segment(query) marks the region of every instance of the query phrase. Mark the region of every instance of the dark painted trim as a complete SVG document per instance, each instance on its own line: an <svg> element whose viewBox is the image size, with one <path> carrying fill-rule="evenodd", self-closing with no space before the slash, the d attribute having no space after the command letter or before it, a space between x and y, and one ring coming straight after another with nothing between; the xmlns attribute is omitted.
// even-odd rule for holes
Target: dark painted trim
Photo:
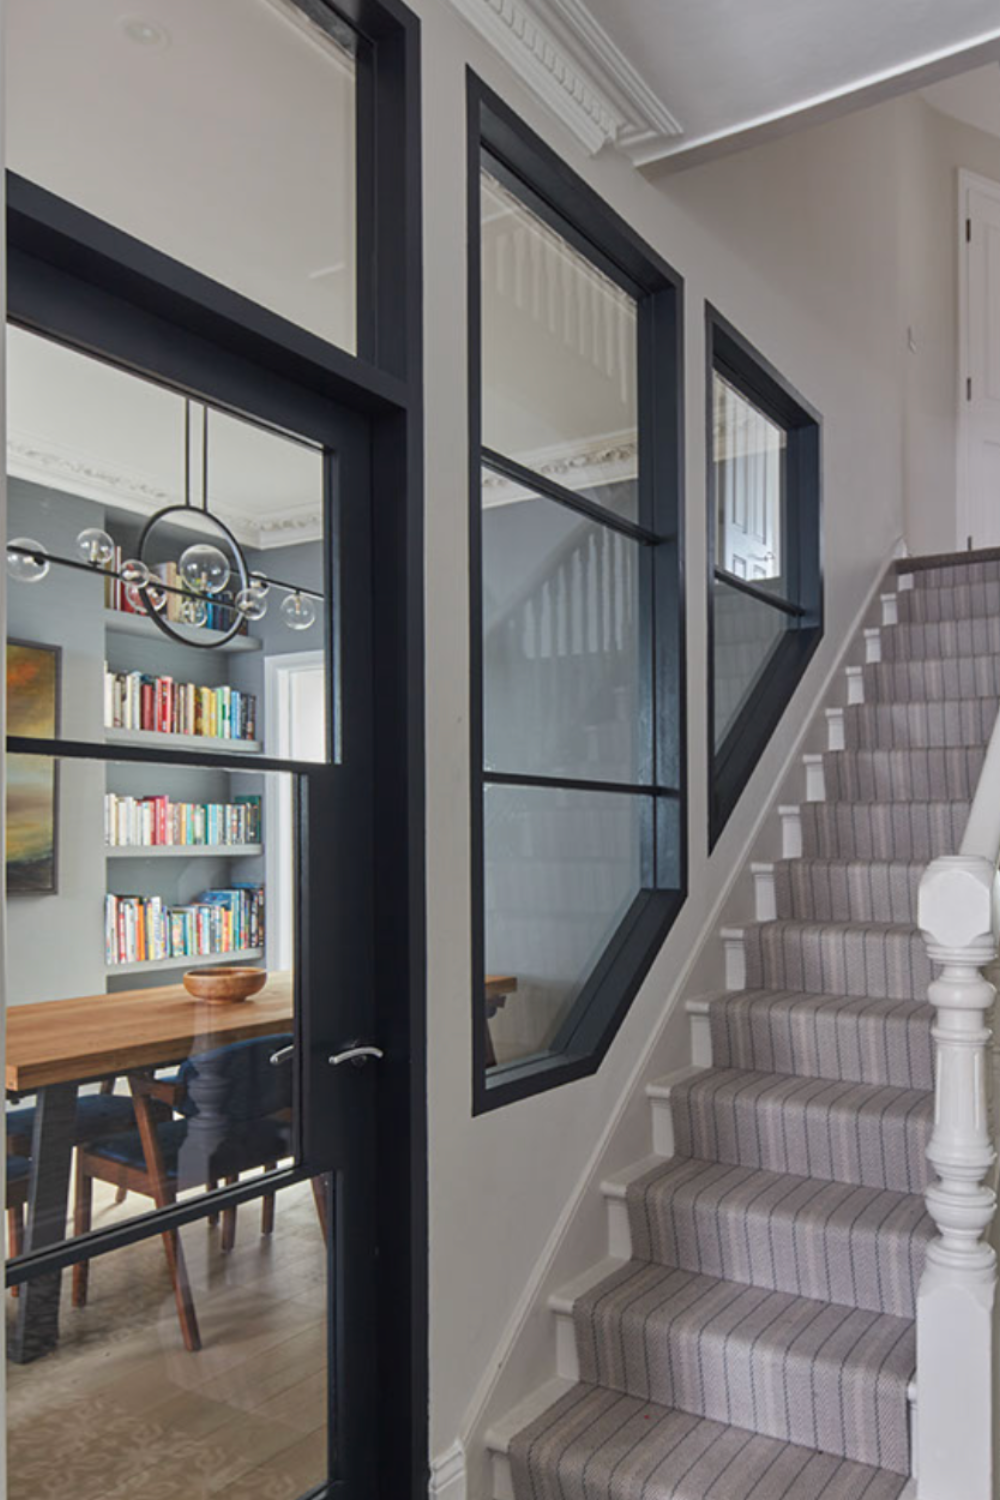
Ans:
<svg viewBox="0 0 1000 1500"><path fill-rule="evenodd" d="M483 447L480 454L482 467L488 468L531 490L540 497L562 505L607 528L618 532L642 545L657 546L661 539L653 532L586 498L584 494L569 490L556 482L487 447Z"/></svg>
<svg viewBox="0 0 1000 1500"><path fill-rule="evenodd" d="M504 772L493 769L481 772L484 784L596 792L641 797L660 797L677 800L681 795L678 788L654 785L650 782L632 783L604 780L589 780L584 778L549 776L537 774Z"/></svg>
<svg viewBox="0 0 1000 1500"><path fill-rule="evenodd" d="M821 416L774 366L710 304L705 305L706 362L705 401L707 473L707 598L709 805L708 847L712 851L823 637ZM785 554L788 560L785 595L778 597L728 573L717 564L718 501L715 487L713 377L717 370L786 432ZM715 743L715 588L717 580L787 616L787 627L718 750Z"/></svg>
<svg viewBox="0 0 1000 1500"><path fill-rule="evenodd" d="M332 402L367 419L375 499L370 545L380 565L356 583L372 592L376 651L392 665L377 678L373 708L373 765L380 793L374 800L378 942L373 944L378 1015L373 1022L387 1058L354 1082L377 1091L379 1122L367 1192L378 1235L376 1312L357 1332L368 1351L360 1377L378 1392L372 1450L381 1500L425 1500L428 1480L428 1253L424 825L423 462L420 27L401 0L338 0L337 10L363 36L358 51L360 118L358 157L362 208L370 208L370 224L359 224L359 357L352 356L25 180L8 174L8 270L22 301L11 312L26 326L100 357L110 308L117 305L123 340L136 350L123 366L183 386L196 345L223 387L239 390L239 366L244 360L297 389L291 426L323 435L323 409ZM56 744L52 753L186 763L185 754L141 747ZM165 1212L192 1221L226 1201L244 1201L265 1188L253 1182ZM270 758L217 756L210 764L239 769L290 769ZM354 1479L317 1490L355 1500ZM8 1271L9 1281L26 1279L39 1269L34 1259ZM314 768L294 767L302 788L322 783ZM314 839L310 868L323 866L323 851ZM352 1393L339 1391L348 1412Z"/></svg>
<svg viewBox="0 0 1000 1500"><path fill-rule="evenodd" d="M482 1113L596 1072L685 898L687 858L683 552L682 281L654 251L469 71L468 90L467 186L469 263L470 701L473 1021L473 1114ZM549 1053L486 1071L487 1019L480 986L485 969L484 792L488 784L556 786L564 779L483 771L481 468L484 464L640 544L638 603L643 656L639 733L652 746L635 785L567 780L564 785L641 797L643 886L593 973L587 979ZM489 170L557 232L637 301L640 466L638 523L626 521L482 445L481 408L480 170L484 160Z"/></svg>

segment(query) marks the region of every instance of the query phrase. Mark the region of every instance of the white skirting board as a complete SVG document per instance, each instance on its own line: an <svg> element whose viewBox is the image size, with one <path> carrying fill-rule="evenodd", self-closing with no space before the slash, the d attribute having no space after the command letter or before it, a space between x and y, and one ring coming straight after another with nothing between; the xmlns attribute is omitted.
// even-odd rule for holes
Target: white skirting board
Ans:
<svg viewBox="0 0 1000 1500"><path fill-rule="evenodd" d="M467 1492L465 1451L460 1441L456 1441L443 1453L432 1459L429 1492L430 1500L466 1500Z"/></svg>

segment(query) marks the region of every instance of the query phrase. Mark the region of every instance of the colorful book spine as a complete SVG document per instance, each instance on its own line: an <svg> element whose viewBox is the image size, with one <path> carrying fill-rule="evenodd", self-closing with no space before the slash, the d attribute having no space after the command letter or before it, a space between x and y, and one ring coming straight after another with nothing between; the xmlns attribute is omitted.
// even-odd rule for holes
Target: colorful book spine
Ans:
<svg viewBox="0 0 1000 1500"><path fill-rule="evenodd" d="M230 888L203 891L189 906L168 907L161 896L107 894L105 916L106 966L214 956L264 947L264 886L240 884Z"/></svg>
<svg viewBox="0 0 1000 1500"><path fill-rule="evenodd" d="M256 696L225 685L212 688L189 683L179 683L171 676L156 677L142 672L114 673L105 665L104 692L104 727L243 741L255 741L257 724Z"/></svg>
<svg viewBox="0 0 1000 1500"><path fill-rule="evenodd" d="M140 798L108 792L105 796L105 843L111 847L206 846L235 847L260 844L262 836L261 799L259 795L240 796L233 803L180 803L162 795Z"/></svg>

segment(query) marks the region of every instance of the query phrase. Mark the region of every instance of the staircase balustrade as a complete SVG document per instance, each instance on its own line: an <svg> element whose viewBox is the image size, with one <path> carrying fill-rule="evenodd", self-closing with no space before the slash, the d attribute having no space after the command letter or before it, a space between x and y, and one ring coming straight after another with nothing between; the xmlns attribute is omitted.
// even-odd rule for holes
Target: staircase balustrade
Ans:
<svg viewBox="0 0 1000 1500"><path fill-rule="evenodd" d="M926 1192L927 1209L939 1232L928 1249L917 1301L917 1500L994 1500L994 1425L996 1421L995 1337L997 1258L991 1239L996 1217L994 1122L991 1104L996 1057L992 1038L996 992L988 974L997 960L1000 908L997 866L1000 859L1000 719L994 729L959 854L936 858L924 873L919 891L918 918L931 961L941 968L929 987L929 1000L935 1010L935 1117L927 1155L938 1177Z"/></svg>

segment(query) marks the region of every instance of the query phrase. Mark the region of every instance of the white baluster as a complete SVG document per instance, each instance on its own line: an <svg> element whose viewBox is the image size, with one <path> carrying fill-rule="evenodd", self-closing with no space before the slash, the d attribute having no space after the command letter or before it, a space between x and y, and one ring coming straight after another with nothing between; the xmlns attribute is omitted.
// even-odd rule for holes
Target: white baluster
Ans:
<svg viewBox="0 0 1000 1500"><path fill-rule="evenodd" d="M935 1013L933 1033L936 1046L934 1126L927 1155L939 1178L926 1192L927 1208L940 1234L929 1246L917 1304L918 1393L920 1412L917 1471L919 1500L992 1500L993 1315L996 1278L996 1254L984 1236L994 1217L997 1196L987 1181L995 1162L988 1108L988 1073L992 1058L990 1020L996 992L981 971L995 960L997 949L993 923L995 862L973 853L935 859L924 875L919 892L919 921L931 960L943 968L928 990Z"/></svg>

